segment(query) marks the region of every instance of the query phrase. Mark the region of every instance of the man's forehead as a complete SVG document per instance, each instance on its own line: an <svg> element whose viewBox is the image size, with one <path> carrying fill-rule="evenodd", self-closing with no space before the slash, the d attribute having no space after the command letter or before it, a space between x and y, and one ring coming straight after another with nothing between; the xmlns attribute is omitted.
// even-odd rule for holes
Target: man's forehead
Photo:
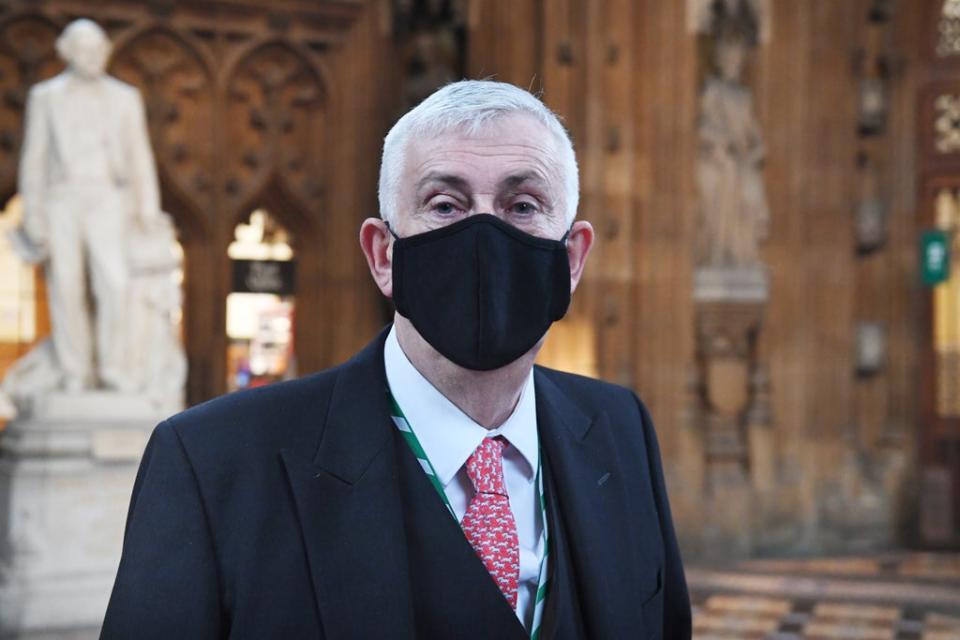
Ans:
<svg viewBox="0 0 960 640"><path fill-rule="evenodd" d="M535 167L512 172L508 171L498 177L496 187L501 190L509 190L517 188L523 185L531 185L547 189L551 186L548 177ZM470 176L463 173L431 170L417 180L415 186L417 193L437 184L446 186L463 191L469 191L471 187Z"/></svg>
<svg viewBox="0 0 960 640"><path fill-rule="evenodd" d="M407 177L418 183L429 177L455 173L444 169L451 164L481 162L484 156L496 157L504 166L496 166L510 173L529 173L529 178L539 175L542 180L558 170L558 144L552 131L534 117L523 113L509 115L483 124L475 131L456 129L423 136L416 136L409 142L405 156ZM528 166L523 169L508 164Z"/></svg>

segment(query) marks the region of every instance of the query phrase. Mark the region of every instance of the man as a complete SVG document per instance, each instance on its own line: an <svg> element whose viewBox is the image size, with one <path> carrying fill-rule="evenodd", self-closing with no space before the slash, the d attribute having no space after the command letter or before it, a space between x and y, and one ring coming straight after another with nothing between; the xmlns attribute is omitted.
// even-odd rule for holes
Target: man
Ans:
<svg viewBox="0 0 960 640"><path fill-rule="evenodd" d="M652 425L640 401L624 388L532 366L548 326L565 312L594 238L590 223L574 220L578 197L577 168L571 142L556 117L533 96L509 84L466 80L442 88L402 118L385 139L380 181L381 219L367 219L359 237L375 283L397 306L394 325L345 365L309 377L207 403L159 425L148 447L134 491L122 560L103 632L104 638L689 638L689 604Z"/></svg>
<svg viewBox="0 0 960 640"><path fill-rule="evenodd" d="M112 46L103 30L91 20L79 19L69 23L55 45L67 68L62 74L34 86L29 94L19 179L24 206L24 223L18 239L39 260L46 258L53 348L64 388L75 391L101 384L124 391L128 388L124 319L129 303L129 267L125 241L132 223L151 223L160 217L156 171L146 128L142 103L136 89L104 74ZM87 307L87 271L96 305L95 331L91 329L91 315Z"/></svg>

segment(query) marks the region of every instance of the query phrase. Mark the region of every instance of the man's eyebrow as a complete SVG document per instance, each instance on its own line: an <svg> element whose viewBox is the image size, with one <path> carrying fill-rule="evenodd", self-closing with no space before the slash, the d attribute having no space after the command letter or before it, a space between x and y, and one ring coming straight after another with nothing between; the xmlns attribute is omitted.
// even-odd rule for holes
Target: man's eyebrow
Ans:
<svg viewBox="0 0 960 640"><path fill-rule="evenodd" d="M529 171L518 174L511 175L501 180L498 186L501 190L506 189L513 189L527 182L532 182L542 187L546 186L547 182L538 172Z"/></svg>
<svg viewBox="0 0 960 640"><path fill-rule="evenodd" d="M468 181L464 178L458 175L435 172L430 172L416 183L416 193L419 193L428 184L434 182L438 182L446 184L465 193L468 189Z"/></svg>

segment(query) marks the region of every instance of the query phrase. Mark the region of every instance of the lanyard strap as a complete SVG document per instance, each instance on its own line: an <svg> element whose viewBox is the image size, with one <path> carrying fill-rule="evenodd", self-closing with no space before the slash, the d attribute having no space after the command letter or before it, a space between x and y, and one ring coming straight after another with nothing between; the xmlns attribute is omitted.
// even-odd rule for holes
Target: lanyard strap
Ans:
<svg viewBox="0 0 960 640"><path fill-rule="evenodd" d="M538 458L536 476L536 483L541 514L543 555L540 563L533 618L531 628L531 640L538 640L548 587L547 572L547 559L549 552L549 544L546 505L541 468L542 455L538 446ZM459 522L443 486L433 466L415 433L411 424L406 418L389 389L387 391L391 409L392 419L424 471L442 501L455 521Z"/></svg>

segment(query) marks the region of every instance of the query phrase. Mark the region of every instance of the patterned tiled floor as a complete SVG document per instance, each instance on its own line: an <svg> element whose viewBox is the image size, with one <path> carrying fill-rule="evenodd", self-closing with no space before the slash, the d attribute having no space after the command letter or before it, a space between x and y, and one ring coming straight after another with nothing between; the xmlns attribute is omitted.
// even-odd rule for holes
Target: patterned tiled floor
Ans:
<svg viewBox="0 0 960 640"><path fill-rule="evenodd" d="M960 554L901 553L880 556L827 559L750 561L728 570L690 568L688 574L694 605L694 639L699 640L835 640L960 640Z"/></svg>

